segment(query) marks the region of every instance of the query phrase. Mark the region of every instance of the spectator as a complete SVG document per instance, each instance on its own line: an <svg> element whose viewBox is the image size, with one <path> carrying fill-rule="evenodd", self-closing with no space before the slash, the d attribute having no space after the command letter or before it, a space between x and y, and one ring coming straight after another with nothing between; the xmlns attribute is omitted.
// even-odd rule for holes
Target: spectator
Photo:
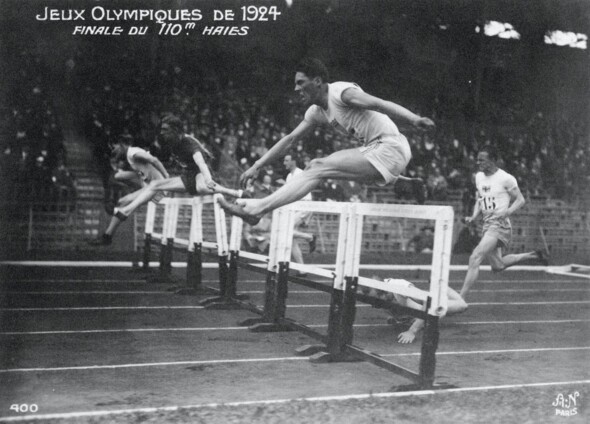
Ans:
<svg viewBox="0 0 590 424"><path fill-rule="evenodd" d="M434 238L434 228L430 226L425 226L420 229L419 233L414 236L408 243L406 247L407 251L418 253L431 253L433 248Z"/></svg>
<svg viewBox="0 0 590 424"><path fill-rule="evenodd" d="M429 196L432 200L441 201L446 200L448 192L448 184L446 178L442 174L440 168L437 166L433 166L433 171L429 176L426 183L428 191Z"/></svg>

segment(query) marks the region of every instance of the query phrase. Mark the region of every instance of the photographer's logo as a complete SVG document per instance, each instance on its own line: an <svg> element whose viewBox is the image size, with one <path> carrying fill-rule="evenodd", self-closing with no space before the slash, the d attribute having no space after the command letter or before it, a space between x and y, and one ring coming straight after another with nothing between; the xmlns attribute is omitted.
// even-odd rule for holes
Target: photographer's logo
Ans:
<svg viewBox="0 0 590 424"><path fill-rule="evenodd" d="M571 394L565 395L561 393L558 394L555 400L552 404L555 408L555 415L567 417L569 416L573 416L578 414L578 402L581 395L577 391Z"/></svg>

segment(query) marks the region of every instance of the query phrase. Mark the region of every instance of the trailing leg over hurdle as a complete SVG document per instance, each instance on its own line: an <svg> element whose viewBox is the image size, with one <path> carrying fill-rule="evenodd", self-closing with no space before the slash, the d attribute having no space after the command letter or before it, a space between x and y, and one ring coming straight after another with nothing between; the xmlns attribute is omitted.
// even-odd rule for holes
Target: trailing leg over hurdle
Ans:
<svg viewBox="0 0 590 424"><path fill-rule="evenodd" d="M449 206L434 206L309 202L297 202L274 211L273 216L269 257L240 250L242 220L232 216L229 246L224 250L225 217L222 210L216 212L217 243L211 243L210 248L216 247L218 252L221 304L245 308L260 315L259 319L252 319L242 323L249 326L252 332L298 330L319 341L322 345L309 345L297 349L297 354L309 354L311 360L317 363L359 360L367 361L407 378L414 383L410 388L430 389L434 387L436 357L439 335L439 320L447 312L447 291L453 227L453 209ZM378 217L382 219L414 219L435 221L435 230L429 290L420 290L402 279L383 281L359 276L364 217ZM424 320L425 324L418 371L414 371L394 363L353 343L357 300L375 307L393 310ZM290 262L294 213L300 210L339 215L338 244L334 269L322 268ZM327 334L323 334L286 316L289 282L306 286L331 295ZM267 276L263 308L244 301L236 289L241 268L263 273ZM423 310L409 308L392 301L359 293L359 286L392 293L414 299L423 304ZM330 280L330 285L290 274L291 269ZM198 227L191 224L191 241L198 240ZM191 245L169 236L167 244ZM174 209L164 209L164 223L168 214L173 217ZM192 258L199 264L201 258ZM169 199L173 204L177 199Z"/></svg>

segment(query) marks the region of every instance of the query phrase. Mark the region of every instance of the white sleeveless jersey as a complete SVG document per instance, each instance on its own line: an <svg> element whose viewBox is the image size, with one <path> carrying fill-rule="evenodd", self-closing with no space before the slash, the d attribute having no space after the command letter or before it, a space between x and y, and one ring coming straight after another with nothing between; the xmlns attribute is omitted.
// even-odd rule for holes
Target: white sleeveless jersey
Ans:
<svg viewBox="0 0 590 424"><path fill-rule="evenodd" d="M148 183L153 180L163 179L163 175L150 163L146 162L142 160L138 160L134 157L137 153L142 152L150 155L150 153L138 147L129 147L127 153L127 160L131 167L140 177L144 182Z"/></svg>
<svg viewBox="0 0 590 424"><path fill-rule="evenodd" d="M382 138L389 136L396 136L400 134L399 130L393 121L386 115L382 113L366 109L350 107L343 102L341 98L343 91L350 88L362 90L359 86L353 83L345 82L336 82L328 84L328 109L326 110L317 105L310 106L306 112L305 119L315 124L330 124L339 131L348 134L364 144Z"/></svg>
<svg viewBox="0 0 590 424"><path fill-rule="evenodd" d="M506 210L510 205L510 196L509 191L518 186L516 179L502 169L498 169L494 174L487 176L482 172L478 172L475 177L475 181L478 194L478 202L483 215L484 222L495 219L498 211Z"/></svg>

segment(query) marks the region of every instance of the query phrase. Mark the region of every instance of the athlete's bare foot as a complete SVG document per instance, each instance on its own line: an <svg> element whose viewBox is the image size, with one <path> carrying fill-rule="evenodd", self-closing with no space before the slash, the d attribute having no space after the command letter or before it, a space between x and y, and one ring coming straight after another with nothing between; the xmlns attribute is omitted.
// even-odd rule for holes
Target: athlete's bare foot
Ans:
<svg viewBox="0 0 590 424"><path fill-rule="evenodd" d="M261 217L260 217L247 213L245 209L243 204L231 203L227 201L224 197L219 197L218 202L221 207L228 213L232 215L237 216L250 225L254 226L260 221Z"/></svg>

